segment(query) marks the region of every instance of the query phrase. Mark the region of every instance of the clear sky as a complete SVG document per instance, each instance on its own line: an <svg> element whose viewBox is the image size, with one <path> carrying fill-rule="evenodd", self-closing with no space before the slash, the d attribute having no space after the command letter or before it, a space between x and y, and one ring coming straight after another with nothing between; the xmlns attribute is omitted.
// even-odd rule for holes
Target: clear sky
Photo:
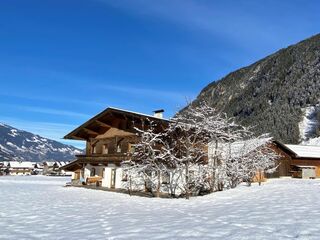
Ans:
<svg viewBox="0 0 320 240"><path fill-rule="evenodd" d="M173 0L113 0L74 0L43 0L35 1L2 0L0 6L0 121L59 141L71 130L108 106L112 106L149 114L155 109L164 108L166 117L170 117L189 100L193 99L208 84L239 68L250 64L276 51L320 32L320 1L288 0L235 0L231 1ZM78 142L66 141L71 144L82 147Z"/></svg>

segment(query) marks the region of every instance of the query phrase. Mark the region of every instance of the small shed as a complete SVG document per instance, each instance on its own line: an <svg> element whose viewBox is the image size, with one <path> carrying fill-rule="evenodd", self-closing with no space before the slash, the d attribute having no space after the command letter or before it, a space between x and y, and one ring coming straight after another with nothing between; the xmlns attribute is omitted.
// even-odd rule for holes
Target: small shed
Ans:
<svg viewBox="0 0 320 240"><path fill-rule="evenodd" d="M290 176L300 178L320 178L320 146L304 145L284 144L278 141L273 141L275 150L282 155L281 159L279 160L278 175L279 177L284 176Z"/></svg>
<svg viewBox="0 0 320 240"><path fill-rule="evenodd" d="M292 165L292 176L298 178L308 179L312 179L316 178L316 171L317 167L315 166L296 165Z"/></svg>

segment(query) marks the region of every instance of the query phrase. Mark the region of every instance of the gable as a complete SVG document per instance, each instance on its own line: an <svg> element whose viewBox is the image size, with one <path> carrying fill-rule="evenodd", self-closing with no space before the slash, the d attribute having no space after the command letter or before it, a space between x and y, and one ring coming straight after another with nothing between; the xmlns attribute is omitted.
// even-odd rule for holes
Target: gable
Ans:
<svg viewBox="0 0 320 240"><path fill-rule="evenodd" d="M152 116L134 112L132 112L115 108L107 108L107 109L98 114L68 134L63 138L67 139L86 140L93 138L100 138L116 134L125 135L131 135L137 132L135 128L141 129L151 124L151 122L156 124L159 129L166 126L169 122L169 120L159 118Z"/></svg>

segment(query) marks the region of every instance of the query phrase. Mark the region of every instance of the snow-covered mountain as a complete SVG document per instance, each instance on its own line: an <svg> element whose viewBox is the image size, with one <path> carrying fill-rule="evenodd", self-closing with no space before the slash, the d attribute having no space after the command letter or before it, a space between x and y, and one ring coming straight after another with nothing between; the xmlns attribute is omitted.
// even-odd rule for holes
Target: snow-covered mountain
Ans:
<svg viewBox="0 0 320 240"><path fill-rule="evenodd" d="M319 89L320 83L320 34L317 35L281 50L258 61L248 66L235 71L218 80L211 83L201 91L197 98L193 101L192 105L200 105L204 102L218 110L227 113L229 117L234 117L237 122L245 126L252 126L257 135L269 132L274 139L287 143L296 144L300 143L307 144L320 144L320 93ZM180 113L186 111L188 107L185 107Z"/></svg>
<svg viewBox="0 0 320 240"><path fill-rule="evenodd" d="M64 161L62 160L71 160L75 159L75 155L83 153L81 152L83 151L72 146L63 144L59 142L52 140L21 130L15 128L4 124L0 123L0 160L10 160L33 161L56 160Z"/></svg>

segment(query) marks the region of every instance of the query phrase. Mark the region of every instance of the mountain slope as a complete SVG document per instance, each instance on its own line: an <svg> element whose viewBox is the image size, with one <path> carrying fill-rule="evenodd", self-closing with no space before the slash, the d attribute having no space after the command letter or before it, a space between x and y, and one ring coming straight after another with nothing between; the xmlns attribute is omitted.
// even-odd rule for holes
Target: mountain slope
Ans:
<svg viewBox="0 0 320 240"><path fill-rule="evenodd" d="M297 143L303 140L316 136L319 129L318 121L320 117L318 104L320 99L320 35L318 34L308 39L277 52L249 66L238 70L229 74L225 77L218 81L213 82L203 89L197 98L192 104L198 105L205 101L217 109L226 112L229 116L233 116L236 120L244 125L248 125L255 126L254 131L258 134L268 132L275 138L287 143ZM304 130L299 128L300 123L303 119L307 109L312 107L318 109L313 114L313 118L317 118L317 123L313 126L313 130L308 132L308 136L303 135Z"/></svg>
<svg viewBox="0 0 320 240"><path fill-rule="evenodd" d="M17 129L7 125L0 123L0 160L10 160L33 161L56 160L64 161L65 160L71 160L75 159L74 154L80 154L81 150L69 145L62 144L62 143L45 138L41 137L42 136L32 134L32 133Z"/></svg>

